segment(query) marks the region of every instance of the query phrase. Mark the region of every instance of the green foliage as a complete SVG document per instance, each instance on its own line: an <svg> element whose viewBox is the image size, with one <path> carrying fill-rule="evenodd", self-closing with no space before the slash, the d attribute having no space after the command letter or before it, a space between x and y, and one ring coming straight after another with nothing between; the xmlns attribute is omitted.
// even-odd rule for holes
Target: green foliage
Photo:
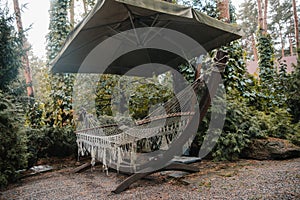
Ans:
<svg viewBox="0 0 300 200"><path fill-rule="evenodd" d="M96 107L96 112L97 116L108 115L108 116L112 116L112 106L111 102L113 90L116 85L117 85L118 77L117 75L113 75L103 74L102 76L101 74L97 84L96 95L95 103Z"/></svg>
<svg viewBox="0 0 300 200"><path fill-rule="evenodd" d="M294 134L289 137L289 140L294 144L300 146L300 122L299 122L295 125L293 126L295 126L297 131L295 132L294 133Z"/></svg>
<svg viewBox="0 0 300 200"><path fill-rule="evenodd" d="M40 103L39 101L35 101L32 105L28 106L26 115L26 119L25 124L26 126L34 129L38 128L42 128L46 123L45 118L45 109L44 104Z"/></svg>
<svg viewBox="0 0 300 200"><path fill-rule="evenodd" d="M37 101L29 108L26 114L26 120L25 124L27 128L27 134L28 140L27 144L29 153L28 164L29 167L33 166L37 162L39 158L54 156L61 157L72 155L76 154L76 136L74 132L74 126L69 125L65 124L64 126L50 126L54 122L49 122L49 117L47 117L47 110L44 104ZM64 114L60 114L59 116L64 116Z"/></svg>
<svg viewBox="0 0 300 200"><path fill-rule="evenodd" d="M261 83L261 84L266 90L270 90L273 85L274 81L274 78L276 74L276 70L274 66L274 60L275 62L274 54L274 50L271 38L269 34L264 34L259 31L257 33L257 47L259 59L258 63L259 67L259 76Z"/></svg>
<svg viewBox="0 0 300 200"><path fill-rule="evenodd" d="M279 64L280 64L279 68L279 72L277 74L275 82L275 98L277 103L277 107L286 108L287 106L287 96L288 86L290 78L290 76L291 75L287 74L287 65L284 59L282 62L280 59Z"/></svg>
<svg viewBox="0 0 300 200"><path fill-rule="evenodd" d="M300 120L300 77L300 59L298 56L297 66L295 66L295 69L290 76L290 78L288 82L287 95L287 104L290 112L293 118L293 123L298 123Z"/></svg>
<svg viewBox="0 0 300 200"><path fill-rule="evenodd" d="M227 99L227 109L225 121L223 129L218 141L212 153L213 158L217 160L236 160L239 156L242 151L249 143L252 139L256 138L265 137L261 131L260 125L257 117L253 111L247 106L246 102L242 96L241 98Z"/></svg>
<svg viewBox="0 0 300 200"><path fill-rule="evenodd" d="M158 83L154 82L149 82L151 83L142 83L135 85L136 86L131 89L133 90L130 96L129 105L129 111L131 115L134 119L141 119L147 116L152 106L156 106L161 104L165 102L172 97L172 91L168 88L163 86Z"/></svg>
<svg viewBox="0 0 300 200"><path fill-rule="evenodd" d="M109 115L108 116L121 114L121 115L129 117L130 116L134 119L141 119L147 116L148 113L151 108L152 107L168 100L173 94L168 85L164 85L159 83L159 82L156 76L151 79L146 79L135 77L131 77L112 75L101 75L99 80L97 84L96 99L97 116Z"/></svg>
<svg viewBox="0 0 300 200"><path fill-rule="evenodd" d="M12 81L16 79L18 75L19 69L22 65L21 58L23 54L22 47L22 40L18 37L13 25L13 18L8 16L8 10L2 10L0 7L0 64L0 90L5 91L9 91L9 85Z"/></svg>
<svg viewBox="0 0 300 200"><path fill-rule="evenodd" d="M298 132L300 131L298 128L291 123L291 118L290 114L285 110L287 109L276 108L273 112L267 113L259 111L255 111L257 112L258 120L260 124L261 128L261 132L263 132L267 136L275 137L285 139L289 139L293 135Z"/></svg>
<svg viewBox="0 0 300 200"><path fill-rule="evenodd" d="M179 68L179 72L184 76L185 80L186 80L190 83L192 83L195 79L195 75L196 71L195 68L189 65L180 65Z"/></svg>
<svg viewBox="0 0 300 200"><path fill-rule="evenodd" d="M52 101L46 103L45 109L46 109L47 124L50 126L57 127L62 127L68 125L74 125L73 114L72 103L72 99L73 85L74 79L73 75L67 76L69 75L64 75L58 74L60 75L53 75L51 79L52 81L52 88L50 97L52 98ZM53 84L56 83L55 85Z"/></svg>
<svg viewBox="0 0 300 200"><path fill-rule="evenodd" d="M259 72L259 84L257 85L256 108L262 111L269 112L276 106L278 106L278 102L276 100L276 92L275 94L276 86L275 81L276 73L276 69L274 65L274 50L271 38L268 33L263 34L259 29L257 32L257 46L259 61L258 60Z"/></svg>
<svg viewBox="0 0 300 200"><path fill-rule="evenodd" d="M223 78L226 91L227 94L232 94L237 91L238 91L238 96L249 96L250 94L249 86L252 82L246 75L246 65L243 58L244 52L242 46L239 41L233 41L235 42L231 42L229 45L221 47L222 51L226 52L228 56L228 60L226 64L225 70L223 74Z"/></svg>
<svg viewBox="0 0 300 200"><path fill-rule="evenodd" d="M44 127L37 129L30 129L27 134L28 134L28 149L30 154L29 161L29 167L36 163L36 161L40 158L55 156L56 157L63 157L76 154L76 136L74 132L74 128L70 126L64 126L63 128L59 127L53 128L55 127L48 127L44 126Z"/></svg>
<svg viewBox="0 0 300 200"><path fill-rule="evenodd" d="M33 105L27 109L25 125L28 127L27 135L29 139L27 144L30 155L29 158L29 166L34 165L39 158L50 156L67 156L75 153L76 147L76 137L74 133L74 127L72 103L73 82L74 78L73 75L51 74L46 67L44 62L33 56L31 58L31 64L33 64L33 69L34 75L38 76L34 83L36 84L38 93L37 99ZM47 47L48 59L50 62L54 58L64 42L70 30L70 25L68 21L68 12L69 0L57 1L51 1L49 32L47 36L48 43Z"/></svg>
<svg viewBox="0 0 300 200"><path fill-rule="evenodd" d="M21 105L15 102L12 97L5 94L0 90L0 138L0 188L6 186L8 182L15 181L18 176L17 170L23 168L27 166L27 158L26 133L23 127L23 112Z"/></svg>
<svg viewBox="0 0 300 200"><path fill-rule="evenodd" d="M35 100L38 101L43 102L47 102L49 99L50 94L51 90L51 84L49 78L49 70L46 63L43 59L38 58L38 57L32 54L34 53L29 51L29 58L32 76L33 78L33 83L35 95Z"/></svg>
<svg viewBox="0 0 300 200"><path fill-rule="evenodd" d="M51 92L50 96L52 99L52 101L46 103L46 117L48 118L47 125L55 127L61 127L74 124L73 120L72 99L73 84L74 80L74 76L69 74L52 74L48 76L51 86ZM71 27L68 21L68 12L69 0L56 0L51 2L49 32L47 36L48 43L47 47L48 53L48 58L50 62L53 58L54 59L66 39Z"/></svg>
<svg viewBox="0 0 300 200"><path fill-rule="evenodd" d="M49 29L50 31L47 36L47 42L48 40L47 49L47 55L49 59L50 60L54 59L61 47L64 43L67 36L70 31L70 24L68 20L68 14L69 0L55 0L51 2L50 16L50 20Z"/></svg>

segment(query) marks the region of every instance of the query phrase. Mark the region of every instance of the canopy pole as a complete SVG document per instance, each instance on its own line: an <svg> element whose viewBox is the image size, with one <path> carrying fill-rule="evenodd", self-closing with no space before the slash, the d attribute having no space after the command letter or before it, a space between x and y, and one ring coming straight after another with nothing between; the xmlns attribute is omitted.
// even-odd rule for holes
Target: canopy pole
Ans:
<svg viewBox="0 0 300 200"><path fill-rule="evenodd" d="M136 29L134 24L132 15L130 11L128 10L128 13L132 27L134 31L137 41L140 46L140 43L141 45L140 40L137 34ZM127 6L125 7L128 9Z"/></svg>

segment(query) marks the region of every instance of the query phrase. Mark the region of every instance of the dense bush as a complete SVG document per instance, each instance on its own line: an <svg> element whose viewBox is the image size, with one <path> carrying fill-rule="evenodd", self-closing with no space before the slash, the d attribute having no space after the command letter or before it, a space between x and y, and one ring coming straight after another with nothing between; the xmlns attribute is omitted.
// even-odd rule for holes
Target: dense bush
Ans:
<svg viewBox="0 0 300 200"><path fill-rule="evenodd" d="M29 165L33 165L39 158L55 156L56 157L63 157L76 154L76 139L75 134L72 127L66 127L61 128L57 127L56 128L50 127L45 127L38 129L31 129L28 133L28 149L30 153Z"/></svg>
<svg viewBox="0 0 300 200"><path fill-rule="evenodd" d="M15 181L18 176L17 170L21 169L27 166L27 158L26 133L23 127L24 120L23 119L23 115L24 111L22 110L20 105L14 101L12 97L4 94L0 91L0 151L0 188L5 186L8 182Z"/></svg>
<svg viewBox="0 0 300 200"><path fill-rule="evenodd" d="M51 126L51 123L47 117L47 112L45 108L44 104L40 103L37 100L28 110L26 117L27 135L28 139L27 146L28 144L29 158L28 163L29 167L35 164L39 158L54 156L61 157L72 155L76 153L76 137L74 131L74 126L69 125L61 126Z"/></svg>
<svg viewBox="0 0 300 200"><path fill-rule="evenodd" d="M295 67L295 69L292 73L289 80L288 81L288 88L286 92L287 92L287 103L289 108L289 112L290 112L293 118L293 123L298 123L300 120L300 77L300 54L298 58L297 65L293 67Z"/></svg>

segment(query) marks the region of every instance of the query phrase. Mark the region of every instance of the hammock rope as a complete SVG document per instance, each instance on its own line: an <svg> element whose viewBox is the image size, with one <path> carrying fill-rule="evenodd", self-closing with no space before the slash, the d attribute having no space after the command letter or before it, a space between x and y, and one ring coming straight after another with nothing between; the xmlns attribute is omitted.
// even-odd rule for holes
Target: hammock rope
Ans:
<svg viewBox="0 0 300 200"><path fill-rule="evenodd" d="M118 172L121 165L127 166L131 167L133 173L136 172L137 158L138 154L159 150L167 150L169 145L180 135L189 123L189 121L194 114L194 106L190 102L192 98L197 98L190 95L200 86L204 84L203 78L199 77L192 85L185 88L163 105L157 108L142 120L135 121L133 125L129 126L125 125L119 126L116 124L110 124L99 126L99 122L93 115L89 114L83 109L80 114L78 129L76 132L78 149L78 156L82 155L91 154L91 163L93 167L97 159L99 161L103 164L103 169L107 172L109 164L116 163L116 168Z"/></svg>

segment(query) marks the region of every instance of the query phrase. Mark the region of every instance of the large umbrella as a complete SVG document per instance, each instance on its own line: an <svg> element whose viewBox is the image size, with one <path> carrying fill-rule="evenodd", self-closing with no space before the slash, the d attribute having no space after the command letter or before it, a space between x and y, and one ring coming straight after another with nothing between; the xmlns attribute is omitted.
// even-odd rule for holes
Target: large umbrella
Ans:
<svg viewBox="0 0 300 200"><path fill-rule="evenodd" d="M210 17L191 8L156 0L99 0L93 9L74 30L70 34L61 50L55 59L51 63L53 72L74 73L103 73L122 74L139 65L150 63L158 63L175 68L180 64L193 57L221 46L241 37L241 31L237 26L225 23ZM161 67L152 67L152 71L159 74L167 70L167 68ZM143 76L152 76L148 72ZM195 46L195 41L198 46Z"/></svg>

